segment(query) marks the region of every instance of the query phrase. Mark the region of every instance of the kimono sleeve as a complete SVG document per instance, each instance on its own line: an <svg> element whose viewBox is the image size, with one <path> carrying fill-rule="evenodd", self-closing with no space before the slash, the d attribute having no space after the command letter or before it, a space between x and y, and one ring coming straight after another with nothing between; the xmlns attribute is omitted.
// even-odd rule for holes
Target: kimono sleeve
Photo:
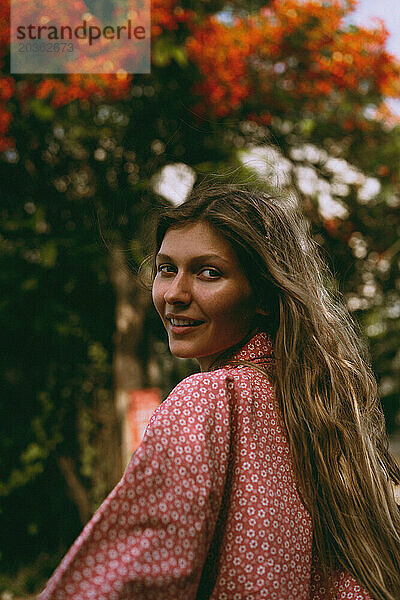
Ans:
<svg viewBox="0 0 400 600"><path fill-rule="evenodd" d="M228 463L230 436L229 394L225 378L201 373L190 376L182 381L152 416L144 437L120 481L81 533L37 600L145 600L189 600L195 597L202 570L214 531L223 493Z"/></svg>

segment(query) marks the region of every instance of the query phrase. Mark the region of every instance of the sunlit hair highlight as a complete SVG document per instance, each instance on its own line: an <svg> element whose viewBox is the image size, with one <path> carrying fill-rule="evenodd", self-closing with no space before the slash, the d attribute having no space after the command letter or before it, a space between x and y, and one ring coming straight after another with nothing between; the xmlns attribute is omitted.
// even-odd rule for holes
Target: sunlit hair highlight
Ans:
<svg viewBox="0 0 400 600"><path fill-rule="evenodd" d="M376 600L398 600L400 591L400 514L394 499L392 483L400 484L400 469L389 453L383 414L377 396L377 386L370 365L367 349L360 339L357 329L336 291L316 244L308 233L304 222L291 204L256 189L252 190L239 185L206 183L195 188L183 204L163 210L156 231L156 253L168 229L203 221L221 234L232 246L266 316L258 316L258 327L271 335L274 342L275 367L273 380L287 432L299 491L312 517L315 548L327 582L339 564L355 577ZM236 349L231 347L212 367L216 368L227 361Z"/></svg>

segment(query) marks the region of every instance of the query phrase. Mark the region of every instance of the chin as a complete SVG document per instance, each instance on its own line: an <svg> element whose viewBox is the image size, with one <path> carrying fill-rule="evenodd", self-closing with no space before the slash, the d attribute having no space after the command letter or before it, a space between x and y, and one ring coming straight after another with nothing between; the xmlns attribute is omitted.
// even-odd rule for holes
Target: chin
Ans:
<svg viewBox="0 0 400 600"><path fill-rule="evenodd" d="M171 353L178 358L195 358L197 354L197 353L189 348L186 349L181 347L179 343L173 342L174 343L169 343L169 348Z"/></svg>

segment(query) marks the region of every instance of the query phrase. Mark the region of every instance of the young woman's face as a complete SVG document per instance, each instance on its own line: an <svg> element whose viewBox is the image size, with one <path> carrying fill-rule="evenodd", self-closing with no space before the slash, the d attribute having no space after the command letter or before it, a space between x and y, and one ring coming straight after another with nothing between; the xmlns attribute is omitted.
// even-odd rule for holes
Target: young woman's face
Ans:
<svg viewBox="0 0 400 600"><path fill-rule="evenodd" d="M250 332L256 309L253 293L231 245L214 229L205 223L200 222L167 230L156 258L157 270L152 292L153 301L168 333L170 350L176 356L183 358L197 358L202 371L206 371L214 359L225 350L238 342Z"/></svg>

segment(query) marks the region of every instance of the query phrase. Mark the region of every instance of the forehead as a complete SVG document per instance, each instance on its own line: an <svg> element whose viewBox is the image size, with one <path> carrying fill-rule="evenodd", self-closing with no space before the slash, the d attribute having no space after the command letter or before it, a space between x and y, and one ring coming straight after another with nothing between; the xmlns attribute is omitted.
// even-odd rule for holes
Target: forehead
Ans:
<svg viewBox="0 0 400 600"><path fill-rule="evenodd" d="M206 223L201 222L178 227L171 227L165 234L160 248L159 253L168 255L183 259L187 257L188 259L202 254L216 254L222 258L231 262L237 262L237 257L231 245L217 230Z"/></svg>

